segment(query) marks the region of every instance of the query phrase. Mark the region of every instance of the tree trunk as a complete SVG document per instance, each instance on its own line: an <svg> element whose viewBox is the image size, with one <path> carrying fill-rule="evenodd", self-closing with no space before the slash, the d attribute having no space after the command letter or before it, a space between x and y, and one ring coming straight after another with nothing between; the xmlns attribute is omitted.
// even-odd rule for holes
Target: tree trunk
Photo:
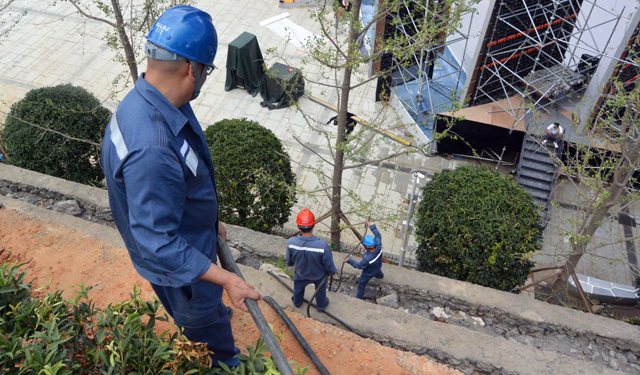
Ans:
<svg viewBox="0 0 640 375"><path fill-rule="evenodd" d="M592 241L586 242L584 238L592 239L596 231L600 226L610 209L618 203L634 171L634 167L637 166L640 160L640 142L636 139L631 147L629 147L627 136L629 132L633 133L637 120L637 116L634 112L633 108L635 103L629 103L626 109L621 134L619 138L621 150L614 174L612 184L606 191L608 195L603 202L593 209L589 209L585 218L579 228L576 237L579 239L571 244L573 252L563 267L563 271L555 281L552 288L556 292L566 292L567 283L581 258L586 252L588 244Z"/></svg>
<svg viewBox="0 0 640 375"><path fill-rule="evenodd" d="M114 12L118 34L124 50L125 54L126 61L129 68L132 79L134 83L137 81L138 75L137 64L135 54L132 46L128 37L125 29L125 25L118 0L111 0L111 2Z"/></svg>
<svg viewBox="0 0 640 375"><path fill-rule="evenodd" d="M338 110L338 125L332 181L331 210L332 215L331 228L331 241L336 250L340 250L340 244L341 232L340 228L341 200L342 180L344 168L344 144L346 140L346 134L345 134L350 91L350 84L352 72L351 64L347 61L345 65ZM356 0L351 2L352 6L350 20L349 24L348 51L347 55L350 60L357 53L356 42L356 22L358 22L361 5L362 0Z"/></svg>

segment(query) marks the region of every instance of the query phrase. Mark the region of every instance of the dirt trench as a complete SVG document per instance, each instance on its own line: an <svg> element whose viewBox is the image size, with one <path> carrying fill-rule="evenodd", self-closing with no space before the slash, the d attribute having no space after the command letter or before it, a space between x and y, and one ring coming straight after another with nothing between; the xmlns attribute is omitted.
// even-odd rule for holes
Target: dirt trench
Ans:
<svg viewBox="0 0 640 375"><path fill-rule="evenodd" d="M81 233L71 228L41 220L33 216L4 208L0 208L0 262L26 263L27 279L36 288L47 286L53 290L63 290L63 297L72 298L82 283L93 288L89 294L98 307L126 300L136 284L141 290L143 299L153 299L153 293L148 283L136 273L125 250ZM364 339L335 327L312 320L293 312L287 313L332 374L378 374L382 375L405 374L459 374L459 372L421 356L383 346L372 340ZM260 301L260 306L268 322L272 323L276 332L283 332L281 345L288 359L309 367L308 375L319 374L300 346L275 313L266 303ZM254 346L259 334L249 314L236 309L232 322L236 345L246 352L246 346ZM157 328L161 331L174 328L168 324Z"/></svg>

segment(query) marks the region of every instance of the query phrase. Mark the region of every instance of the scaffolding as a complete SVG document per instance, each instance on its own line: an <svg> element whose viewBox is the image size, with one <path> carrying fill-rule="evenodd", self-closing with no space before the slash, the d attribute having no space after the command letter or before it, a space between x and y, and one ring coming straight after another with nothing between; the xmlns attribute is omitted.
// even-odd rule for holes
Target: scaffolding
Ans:
<svg viewBox="0 0 640 375"><path fill-rule="evenodd" d="M378 98L392 90L423 132L430 138L436 114L451 107L460 100L466 75L463 69L464 63L464 54L460 62L449 50L449 46L462 42L466 49L474 16L472 11L467 11L462 16L468 15L470 20L465 29L454 28L452 35L439 34L431 44L411 57L412 64L407 64L407 60L399 62L393 54L382 54L380 69L393 72L378 81ZM447 22L439 8L440 1L436 0L415 1L403 0L403 6L395 16L387 17L384 27L384 38L398 34L409 39L413 38L417 30L425 24L433 22ZM394 17L402 22L391 22Z"/></svg>
<svg viewBox="0 0 640 375"><path fill-rule="evenodd" d="M530 130L526 118L538 111L547 111L561 100L578 101L601 60L605 58L616 59L606 54L614 32L623 16L624 10L617 14L601 6L594 0L555 0L549 1L527 0L498 0L493 7L488 29L467 92L467 99L471 106L492 102L511 115L514 120L510 131L523 124L526 133ZM614 24L604 45L599 45L594 34L609 24ZM589 22L594 12L598 13L599 23ZM497 157L498 163L502 162L505 149ZM523 100L510 100L517 95ZM582 14L582 9L588 9L587 14ZM587 51L578 56L578 50Z"/></svg>
<svg viewBox="0 0 640 375"><path fill-rule="evenodd" d="M379 71L394 71L378 81L378 94L386 88L392 90L423 132L431 139L437 114L451 109L456 103L467 102L469 107L490 103L496 106L491 112L506 112L513 120L508 133L524 128L525 133L535 133L541 130L530 126L536 114L542 112L550 114L553 106L573 107L578 104L602 60L619 61L622 65L614 75L634 73L631 77L621 76L627 81L638 76L637 64L628 57L608 53L612 46L612 38L622 19L626 8L615 11L605 8L608 2L600 0L493 0L486 14L478 16L469 11L469 22L465 22L463 29L455 29L454 35L439 37L413 57L413 63L407 68L406 61L400 62L391 54L383 54ZM387 17L384 26L384 38L399 34L410 38L424 22L443 22L443 16L436 11L439 0L405 1L404 7L395 17L403 22L391 22L392 17ZM475 56L469 57L467 51L471 38L471 24L478 19L486 24ZM457 60L448 47L457 43L464 43L464 51ZM506 149L493 151L491 158L502 164ZM617 89L609 84L608 91ZM628 56L638 57L635 51ZM406 66L400 69L393 69L394 66Z"/></svg>

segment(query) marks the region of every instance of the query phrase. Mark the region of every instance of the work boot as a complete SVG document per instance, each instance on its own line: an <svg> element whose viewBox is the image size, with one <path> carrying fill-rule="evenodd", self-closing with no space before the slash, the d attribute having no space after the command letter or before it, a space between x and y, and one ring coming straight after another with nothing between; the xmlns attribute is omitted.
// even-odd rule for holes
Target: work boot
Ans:
<svg viewBox="0 0 640 375"><path fill-rule="evenodd" d="M329 299L327 297L327 302L325 306L323 308L319 308L318 306L317 310L320 312L324 312L327 307L328 307L329 303Z"/></svg>

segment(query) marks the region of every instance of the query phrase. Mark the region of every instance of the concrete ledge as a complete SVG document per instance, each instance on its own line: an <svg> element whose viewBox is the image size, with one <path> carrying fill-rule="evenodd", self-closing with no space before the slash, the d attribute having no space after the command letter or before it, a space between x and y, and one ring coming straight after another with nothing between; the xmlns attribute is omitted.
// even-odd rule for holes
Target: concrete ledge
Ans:
<svg viewBox="0 0 640 375"><path fill-rule="evenodd" d="M576 333L590 333L594 335L619 341L617 345L627 350L626 346L634 347L636 352L640 350L640 327L631 325L624 322L555 305L522 296L422 272L405 269L397 266L385 264L383 268L385 273L384 283L393 285L399 288L407 287L424 291L430 294L466 302L469 306L473 305L493 310L498 310L514 317L518 317L526 321L565 328ZM229 235L229 239L240 243L253 249L257 252L273 256L284 256L286 243L284 239L268 235L239 227L233 227ZM360 271L349 266L344 268L345 274L354 275L359 275ZM334 254L334 261L339 267L345 256L340 254Z"/></svg>
<svg viewBox="0 0 640 375"><path fill-rule="evenodd" d="M8 182L17 183L45 189L54 192L75 197L99 207L105 208L109 208L108 195L106 190L85 185L50 176L40 173L27 170L6 164L0 162L0 180L4 180Z"/></svg>
<svg viewBox="0 0 640 375"><path fill-rule="evenodd" d="M619 374L619 372L591 363L577 360L550 352L546 352L517 343L471 331L456 325L439 323L398 310L353 299L339 294L331 293L331 305L328 310L361 332L374 336L376 340L390 346L415 352L435 358L467 373L477 372L501 374ZM1 200L6 208L18 211L58 225L64 225L85 234L119 246L123 245L117 230L60 213L55 212L12 199L5 198ZM269 275L249 267L239 266L246 277L263 295L269 295L285 308L303 314L307 309L296 309L291 302L291 294ZM257 233L236 227L230 227L230 234L236 242L247 236L261 238L265 249L281 243L282 239ZM335 324L329 317L312 309L313 318L328 323Z"/></svg>
<svg viewBox="0 0 640 375"><path fill-rule="evenodd" d="M402 291L412 291L416 297L438 301L478 316L498 317L512 329L525 329L530 326L543 331L571 337L582 336L588 338L588 346L594 345L603 350L613 349L624 352L630 352L640 358L640 328L623 322L550 304L513 294L390 265L384 265L385 273L384 285ZM459 360L467 357L460 357L457 346L466 347L465 352L471 352L466 338L479 336L478 343L472 344L484 349L483 360L498 366L501 356L493 357L494 349L514 345L523 346L519 351L531 352L528 356L535 358L553 355L565 358L557 354L549 353L509 341L504 338L491 336L450 324L451 331L444 335L438 334L443 328L429 320L400 311L359 301L340 295L335 295L336 302L341 301L345 302L344 313L348 316L353 315L361 319L377 322L382 328L389 324L385 320L387 316L417 325L429 327L424 333L416 325L406 333L399 329L395 335L383 328L377 334L392 345L413 350L425 347L437 353L442 351ZM106 191L6 165L0 163L0 180L56 192L94 206L96 210L108 210L108 199ZM31 214L72 228L122 247L122 240L114 229L10 199L4 199L6 207ZM285 239L229 225L229 240L234 243L264 257L285 256ZM346 266L343 271L352 278L358 277L359 271ZM416 341L416 337L441 337L437 342L420 340ZM374 327L361 323L353 322L364 330L374 331ZM344 254L334 254L335 263L340 267ZM596 366L598 364L569 359L588 366ZM471 356L469 360L480 363L481 358ZM334 307L332 298L332 308L339 309L340 302ZM376 318L376 314L383 314L384 318ZM499 349L507 353L513 349ZM483 341L490 342L489 346L484 346Z"/></svg>

